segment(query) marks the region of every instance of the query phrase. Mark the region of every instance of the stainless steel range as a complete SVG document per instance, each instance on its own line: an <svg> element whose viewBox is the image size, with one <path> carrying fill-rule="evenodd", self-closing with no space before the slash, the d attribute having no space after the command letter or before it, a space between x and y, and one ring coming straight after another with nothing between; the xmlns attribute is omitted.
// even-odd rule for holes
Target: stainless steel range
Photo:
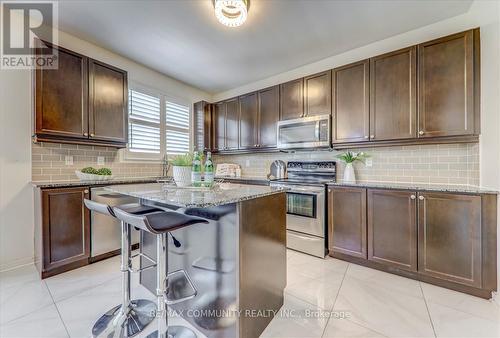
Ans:
<svg viewBox="0 0 500 338"><path fill-rule="evenodd" d="M287 247L299 251L320 257L325 257L326 251L326 223L327 219L326 206L326 184L335 180L336 174L336 163L333 161L292 161L287 163L287 168L288 178L275 180L271 181L270 185L287 188Z"/></svg>

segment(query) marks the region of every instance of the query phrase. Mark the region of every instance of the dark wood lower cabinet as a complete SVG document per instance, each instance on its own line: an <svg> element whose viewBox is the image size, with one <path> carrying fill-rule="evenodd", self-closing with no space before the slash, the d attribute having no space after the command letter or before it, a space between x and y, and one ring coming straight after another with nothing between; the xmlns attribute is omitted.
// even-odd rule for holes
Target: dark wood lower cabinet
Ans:
<svg viewBox="0 0 500 338"><path fill-rule="evenodd" d="M492 291L497 290L497 196L493 194L477 194L425 191L418 192L405 190L330 186L329 191L329 244L330 256L351 262L485 298L491 298Z"/></svg>
<svg viewBox="0 0 500 338"><path fill-rule="evenodd" d="M336 252L345 254L354 257L367 258L366 231L366 189L360 188L343 188L330 188L329 191L329 248L331 252Z"/></svg>
<svg viewBox="0 0 500 338"><path fill-rule="evenodd" d="M403 269L417 271L417 245L416 192L412 192L392 190L381 190L369 189L367 197L368 199L368 215L367 219L368 231L368 259L373 261Z"/></svg>
<svg viewBox="0 0 500 338"><path fill-rule="evenodd" d="M38 189L35 193L36 222L35 227L35 262L43 278L44 278L88 264L90 255L90 212L84 205L83 200L90 197L88 187L77 187L73 188L49 189Z"/></svg>
<svg viewBox="0 0 500 338"><path fill-rule="evenodd" d="M420 273L458 283L481 288L481 197L476 195L464 195L440 193L420 193L418 209L419 229L419 253L418 268Z"/></svg>

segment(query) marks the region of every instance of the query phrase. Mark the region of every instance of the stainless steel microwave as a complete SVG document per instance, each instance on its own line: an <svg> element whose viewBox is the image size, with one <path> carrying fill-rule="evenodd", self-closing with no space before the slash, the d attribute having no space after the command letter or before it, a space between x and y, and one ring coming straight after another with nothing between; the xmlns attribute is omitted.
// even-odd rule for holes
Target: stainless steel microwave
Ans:
<svg viewBox="0 0 500 338"><path fill-rule="evenodd" d="M330 147L330 130L331 126L330 119L330 115L321 115L319 116L314 116L282 121L279 121L277 126L278 142L278 148L281 149L308 148L317 147Z"/></svg>

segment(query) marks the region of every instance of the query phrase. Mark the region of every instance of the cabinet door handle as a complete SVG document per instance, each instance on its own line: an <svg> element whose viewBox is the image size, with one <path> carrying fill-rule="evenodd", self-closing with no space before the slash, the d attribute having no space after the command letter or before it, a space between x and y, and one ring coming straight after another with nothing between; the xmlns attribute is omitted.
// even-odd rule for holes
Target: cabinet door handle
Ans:
<svg viewBox="0 0 500 338"><path fill-rule="evenodd" d="M84 191L85 194L88 194L89 192L88 188L87 190L86 188Z"/></svg>
<svg viewBox="0 0 500 338"><path fill-rule="evenodd" d="M413 201L414 199L415 201L416 197L415 195L411 195L410 197Z"/></svg>
<svg viewBox="0 0 500 338"><path fill-rule="evenodd" d="M419 131L419 135L424 135L424 131L420 130L422 131Z"/></svg>
<svg viewBox="0 0 500 338"><path fill-rule="evenodd" d="M86 137L88 137L88 133L84 132L83 135Z"/></svg>
<svg viewBox="0 0 500 338"><path fill-rule="evenodd" d="M370 135L371 140L372 139L375 139L375 135Z"/></svg>
<svg viewBox="0 0 500 338"><path fill-rule="evenodd" d="M424 196L419 196L419 200L424 200L425 199Z"/></svg>
<svg viewBox="0 0 500 338"><path fill-rule="evenodd" d="M92 132L90 135L90 137L94 137L95 136Z"/></svg>
<svg viewBox="0 0 500 338"><path fill-rule="evenodd" d="M364 138L367 139L370 137L367 135L365 135Z"/></svg>

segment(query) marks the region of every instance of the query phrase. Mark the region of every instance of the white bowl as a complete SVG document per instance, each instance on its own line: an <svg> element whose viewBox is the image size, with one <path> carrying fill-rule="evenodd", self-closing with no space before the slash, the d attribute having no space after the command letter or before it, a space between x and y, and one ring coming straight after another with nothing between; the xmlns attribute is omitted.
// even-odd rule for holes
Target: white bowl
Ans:
<svg viewBox="0 0 500 338"><path fill-rule="evenodd" d="M93 174L83 173L80 171L75 171L76 176L82 181L106 181L110 180L115 176L111 175L97 175Z"/></svg>

